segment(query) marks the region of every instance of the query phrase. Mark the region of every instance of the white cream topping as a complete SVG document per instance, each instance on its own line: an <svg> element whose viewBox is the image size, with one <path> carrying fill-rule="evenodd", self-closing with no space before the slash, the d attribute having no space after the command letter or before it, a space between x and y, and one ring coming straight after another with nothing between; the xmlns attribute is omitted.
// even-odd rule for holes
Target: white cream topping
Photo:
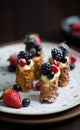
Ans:
<svg viewBox="0 0 80 130"><path fill-rule="evenodd" d="M29 70L30 70L33 65L34 64L32 60L30 60L30 64L28 65L23 66L23 67L19 65L18 64L20 71Z"/></svg>
<svg viewBox="0 0 80 130"><path fill-rule="evenodd" d="M64 68L69 61L70 63L70 61L69 57L66 56L67 60L67 62L65 63L60 62L59 64L59 68Z"/></svg>

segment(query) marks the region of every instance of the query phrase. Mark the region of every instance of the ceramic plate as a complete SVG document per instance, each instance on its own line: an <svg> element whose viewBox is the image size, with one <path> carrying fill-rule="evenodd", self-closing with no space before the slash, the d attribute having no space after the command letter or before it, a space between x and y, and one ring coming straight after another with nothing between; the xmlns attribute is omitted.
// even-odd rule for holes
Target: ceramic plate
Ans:
<svg viewBox="0 0 80 130"><path fill-rule="evenodd" d="M17 109L13 108L10 108L4 105L2 101L0 101L0 111L3 112L21 115L41 115L61 112L67 110L76 106L80 104L80 53L70 48L71 53L75 55L77 59L76 66L74 70L70 71L70 80L69 84L65 87L61 88L59 86L59 91L58 89L59 95L56 100L55 103L50 104L42 103L40 101L40 91L36 91L33 89L26 93L20 92L20 94L22 98L27 97L29 97L31 101L30 105L28 107L24 108ZM16 44L7 45L0 48L0 96L2 93L1 89L2 90L3 88L7 88L15 84L15 78L16 74L15 72L13 73L8 72L8 68L9 62L7 60L12 53L17 52L18 52L25 49L25 45L22 43L14 43ZM51 55L51 49L55 47L56 45L55 43L43 42L42 45L45 57L44 62L46 62Z"/></svg>

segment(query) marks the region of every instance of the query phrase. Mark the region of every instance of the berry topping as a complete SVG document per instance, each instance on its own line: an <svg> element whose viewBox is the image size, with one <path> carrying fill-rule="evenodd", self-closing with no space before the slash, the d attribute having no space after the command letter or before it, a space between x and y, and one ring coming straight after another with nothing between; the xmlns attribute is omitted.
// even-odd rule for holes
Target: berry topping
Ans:
<svg viewBox="0 0 80 130"><path fill-rule="evenodd" d="M22 101L22 106L24 107L28 107L30 104L30 99L28 98L24 98Z"/></svg>
<svg viewBox="0 0 80 130"><path fill-rule="evenodd" d="M68 45L63 42L59 44L58 48L62 50L64 57L68 54L69 47L68 46Z"/></svg>
<svg viewBox="0 0 80 130"><path fill-rule="evenodd" d="M70 57L70 61L73 63L75 63L77 59L76 58L75 56L71 55Z"/></svg>
<svg viewBox="0 0 80 130"><path fill-rule="evenodd" d="M23 51L20 51L18 55L18 59L22 58L25 59L27 58L27 53Z"/></svg>
<svg viewBox="0 0 80 130"><path fill-rule="evenodd" d="M27 63L27 61L26 60L21 58L21 60L20 58L18 62L21 67L25 66Z"/></svg>
<svg viewBox="0 0 80 130"><path fill-rule="evenodd" d="M40 69L42 74L45 75L47 75L51 68L51 67L50 63L45 63L41 65L41 69Z"/></svg>
<svg viewBox="0 0 80 130"><path fill-rule="evenodd" d="M58 71L58 67L54 65L53 66L52 64L51 69L54 73L57 73Z"/></svg>
<svg viewBox="0 0 80 130"><path fill-rule="evenodd" d="M51 54L52 54L52 58L55 60L59 61L63 63L66 63L67 60L63 54L62 50L60 50L60 49L56 47L57 48L52 49Z"/></svg>
<svg viewBox="0 0 80 130"><path fill-rule="evenodd" d="M36 84L36 88L37 90L41 90L41 86L40 82L37 82Z"/></svg>
<svg viewBox="0 0 80 130"><path fill-rule="evenodd" d="M50 70L48 74L47 73L47 78L50 79L52 79L54 76L54 72Z"/></svg>

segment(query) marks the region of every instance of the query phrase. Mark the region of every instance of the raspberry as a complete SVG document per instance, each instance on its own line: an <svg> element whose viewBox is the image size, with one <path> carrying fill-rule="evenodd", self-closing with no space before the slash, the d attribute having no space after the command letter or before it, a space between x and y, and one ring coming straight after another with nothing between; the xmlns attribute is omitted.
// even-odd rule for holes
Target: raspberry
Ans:
<svg viewBox="0 0 80 130"><path fill-rule="evenodd" d="M75 63L77 59L76 58L76 57L72 55L71 57L70 55L70 61L73 63Z"/></svg>

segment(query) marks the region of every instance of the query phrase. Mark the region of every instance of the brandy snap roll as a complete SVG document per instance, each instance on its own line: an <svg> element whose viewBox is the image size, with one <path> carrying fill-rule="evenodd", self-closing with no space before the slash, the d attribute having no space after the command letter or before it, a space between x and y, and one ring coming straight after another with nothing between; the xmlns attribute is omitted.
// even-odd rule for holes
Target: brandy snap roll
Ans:
<svg viewBox="0 0 80 130"><path fill-rule="evenodd" d="M29 57L28 53L24 52L25 51L20 51L18 55L18 64L16 68L16 83L19 84L22 89L23 92L27 92L28 91L33 87L34 75L34 64L33 60Z"/></svg>
<svg viewBox="0 0 80 130"><path fill-rule="evenodd" d="M59 62L60 73L59 80L59 87L63 87L68 85L70 78L69 72L70 70L70 60L68 54L68 46L64 43L59 43L61 44L57 47L54 48L54 50L53 48L51 52L53 60L55 60Z"/></svg>
<svg viewBox="0 0 80 130"><path fill-rule="evenodd" d="M39 35L35 34L29 34L31 35L26 35L25 38L24 42L26 46L25 49L26 52L30 52L30 56L33 58L34 64L34 69L35 79L39 79L40 77L40 70L41 64L42 64L44 60L42 59L44 59L44 55L41 44L42 43L40 38Z"/></svg>
<svg viewBox="0 0 80 130"><path fill-rule="evenodd" d="M56 98L58 95L58 83L60 72L59 68L54 65L52 65L48 63L43 63L45 64L42 64L40 71L41 69L41 75L40 82L41 86L40 95L40 101L43 102L47 102L51 103L55 102Z"/></svg>

